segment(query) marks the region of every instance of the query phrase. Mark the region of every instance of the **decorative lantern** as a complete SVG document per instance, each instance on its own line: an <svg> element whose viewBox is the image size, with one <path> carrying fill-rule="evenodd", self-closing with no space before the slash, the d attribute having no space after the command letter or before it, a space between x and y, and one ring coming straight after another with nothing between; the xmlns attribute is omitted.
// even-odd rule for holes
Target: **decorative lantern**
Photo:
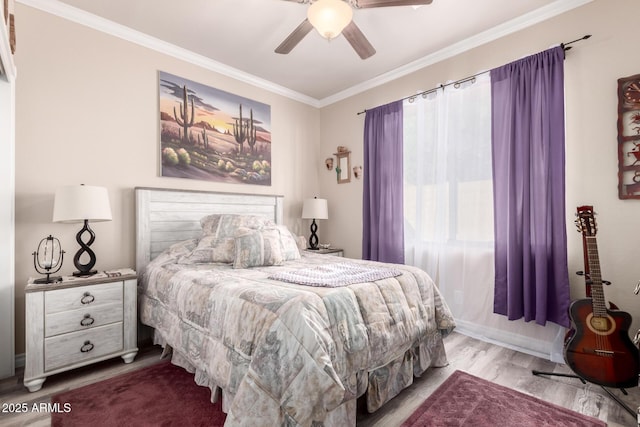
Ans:
<svg viewBox="0 0 640 427"><path fill-rule="evenodd" d="M33 281L38 284L47 283L54 283L62 280L60 276L52 277L50 275L59 271L62 266L64 252L61 248L60 243L58 239L49 235L49 236L41 240L39 244L36 252L33 252L34 260L34 269L40 274L46 274L46 278L37 279Z"/></svg>

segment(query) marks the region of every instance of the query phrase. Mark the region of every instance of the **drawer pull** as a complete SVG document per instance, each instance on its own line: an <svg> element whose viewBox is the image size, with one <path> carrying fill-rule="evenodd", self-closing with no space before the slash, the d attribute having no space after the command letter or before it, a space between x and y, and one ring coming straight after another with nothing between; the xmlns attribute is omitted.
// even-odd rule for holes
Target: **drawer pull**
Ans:
<svg viewBox="0 0 640 427"><path fill-rule="evenodd" d="M90 316L92 315L88 314L85 314L83 319L80 322L81 326L91 326L95 321L95 319Z"/></svg>
<svg viewBox="0 0 640 427"><path fill-rule="evenodd" d="M85 341L83 346L81 347L80 351L84 353L90 352L94 347L94 343L93 345L89 340Z"/></svg>
<svg viewBox="0 0 640 427"><path fill-rule="evenodd" d="M81 299L81 303L84 304L88 304L92 303L95 299L95 297L88 292L85 292L82 298Z"/></svg>

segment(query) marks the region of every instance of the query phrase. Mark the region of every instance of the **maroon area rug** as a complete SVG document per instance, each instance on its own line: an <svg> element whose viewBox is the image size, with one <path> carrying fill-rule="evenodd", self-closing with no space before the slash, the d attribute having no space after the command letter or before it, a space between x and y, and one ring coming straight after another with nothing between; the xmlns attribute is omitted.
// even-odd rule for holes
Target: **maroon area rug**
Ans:
<svg viewBox="0 0 640 427"><path fill-rule="evenodd" d="M402 425L402 427L412 427L425 426L434 427L445 426L449 427L460 426L489 427L499 426L538 427L544 426L565 427L575 426L584 427L605 427L606 423L570 410L460 371L455 371Z"/></svg>
<svg viewBox="0 0 640 427"><path fill-rule="evenodd" d="M60 412L52 412L51 426L98 426L102 427L143 426L207 426L216 427L223 426L226 416L222 411L220 401L215 404L210 403L211 391L206 387L198 386L194 381L194 376L183 369L168 362L164 362L139 370L53 396L52 403L59 403ZM66 414L64 408L70 409Z"/></svg>

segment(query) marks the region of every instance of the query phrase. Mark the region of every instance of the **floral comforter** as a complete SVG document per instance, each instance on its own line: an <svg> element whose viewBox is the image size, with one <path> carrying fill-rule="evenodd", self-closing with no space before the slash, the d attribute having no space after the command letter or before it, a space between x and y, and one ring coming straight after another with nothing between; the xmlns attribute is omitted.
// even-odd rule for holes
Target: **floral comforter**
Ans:
<svg viewBox="0 0 640 427"><path fill-rule="evenodd" d="M430 277L420 269L402 265L387 265L402 272L400 276L335 288L311 287L267 279L270 274L337 261L336 257L304 253L301 260L289 261L280 266L233 269L229 264L176 264L177 254L167 251L148 264L140 292L140 317L143 323L155 328L155 342L173 349L172 361L195 374L196 383L211 387L213 401L223 392L223 408L227 413L226 426L355 426L356 398L366 393L368 410L375 410L406 387L429 367L447 365L442 338L455 327L453 317ZM369 263L361 260L348 260L355 263Z"/></svg>

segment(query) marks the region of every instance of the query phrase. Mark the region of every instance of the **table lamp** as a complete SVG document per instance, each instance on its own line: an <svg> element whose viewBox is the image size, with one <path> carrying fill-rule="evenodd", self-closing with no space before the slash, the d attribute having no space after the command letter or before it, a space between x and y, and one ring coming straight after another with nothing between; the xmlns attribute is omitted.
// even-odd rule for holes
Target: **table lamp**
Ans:
<svg viewBox="0 0 640 427"><path fill-rule="evenodd" d="M111 221L112 217L108 193L106 188L95 186L74 185L57 188L55 195L53 217L53 222L66 223L84 223L83 228L76 234L76 240L81 247L74 257L74 264L78 271L74 272L73 276L89 276L98 272L92 269L96 262L95 253L89 248L95 239L95 234L89 226L89 222ZM89 261L84 265L80 259L84 252L88 255ZM87 232L87 240L82 239Z"/></svg>
<svg viewBox="0 0 640 427"><path fill-rule="evenodd" d="M313 219L310 227L311 233L309 240L309 249L318 250L318 237L316 233L318 228L315 219L328 219L328 207L326 199L318 199L317 197L312 199L305 199L303 203L302 218L305 219Z"/></svg>

